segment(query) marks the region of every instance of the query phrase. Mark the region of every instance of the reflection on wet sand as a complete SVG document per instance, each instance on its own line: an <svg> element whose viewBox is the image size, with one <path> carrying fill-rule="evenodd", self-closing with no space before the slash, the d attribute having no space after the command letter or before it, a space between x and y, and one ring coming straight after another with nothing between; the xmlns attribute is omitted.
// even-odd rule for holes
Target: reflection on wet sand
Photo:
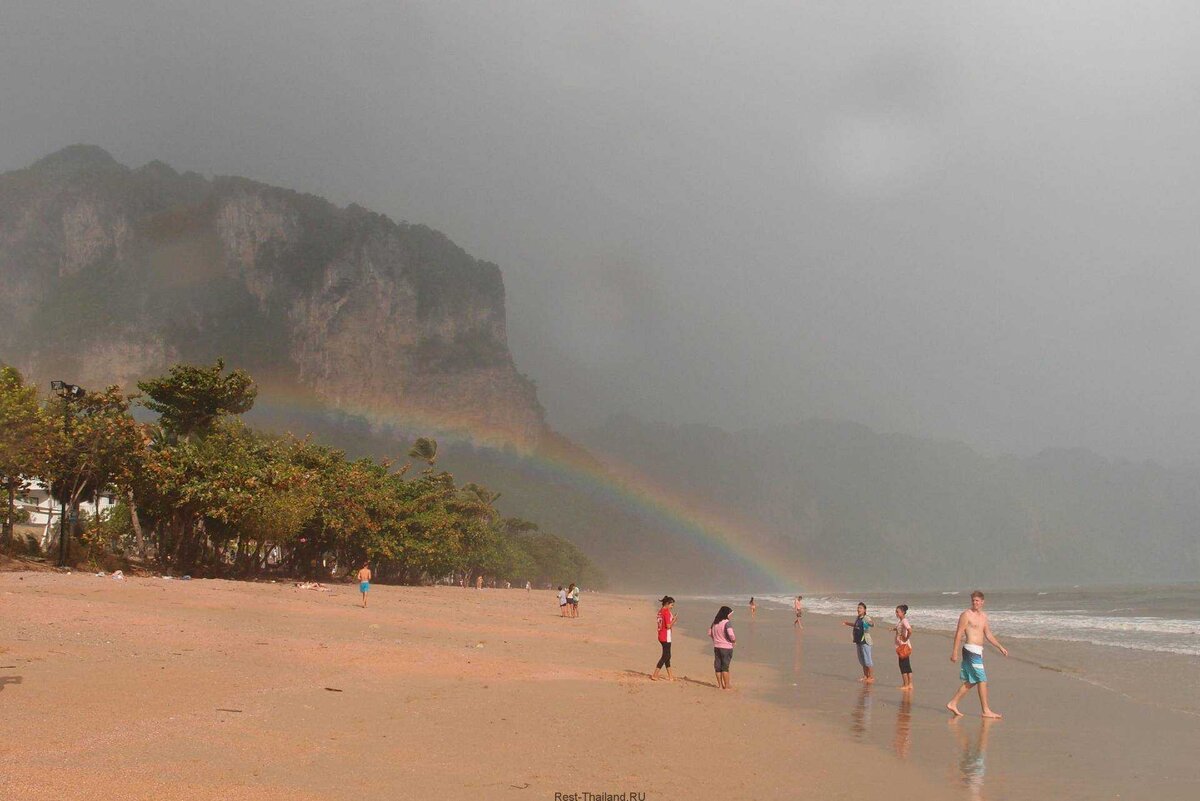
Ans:
<svg viewBox="0 0 1200 801"><path fill-rule="evenodd" d="M851 721L850 730L856 739L863 739L870 725L871 711L871 686L864 684L860 687L857 700L851 712Z"/></svg>
<svg viewBox="0 0 1200 801"><path fill-rule="evenodd" d="M798 676L801 672L802 656L802 638L800 630L795 630L795 640L793 666L793 672L794 676Z"/></svg>
<svg viewBox="0 0 1200 801"><path fill-rule="evenodd" d="M901 697L896 719L896 726L893 741L893 748L897 756L901 759L907 759L912 745L912 717L911 712L912 702L910 694L906 693Z"/></svg>
<svg viewBox="0 0 1200 801"><path fill-rule="evenodd" d="M983 792L986 769L986 752L988 744L988 733L991 726L995 723L994 719L980 719L976 737L970 736L958 717L949 722L957 737L960 750L958 765L961 780L972 799L984 799Z"/></svg>

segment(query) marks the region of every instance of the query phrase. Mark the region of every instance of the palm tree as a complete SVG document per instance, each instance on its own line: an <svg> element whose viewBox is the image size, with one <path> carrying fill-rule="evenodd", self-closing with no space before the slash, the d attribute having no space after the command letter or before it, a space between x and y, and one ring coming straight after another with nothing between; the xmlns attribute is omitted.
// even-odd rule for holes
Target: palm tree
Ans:
<svg viewBox="0 0 1200 801"><path fill-rule="evenodd" d="M417 439L408 454L410 458L426 462L428 466L426 472L431 472L436 461L437 457L438 446L435 439L422 437Z"/></svg>

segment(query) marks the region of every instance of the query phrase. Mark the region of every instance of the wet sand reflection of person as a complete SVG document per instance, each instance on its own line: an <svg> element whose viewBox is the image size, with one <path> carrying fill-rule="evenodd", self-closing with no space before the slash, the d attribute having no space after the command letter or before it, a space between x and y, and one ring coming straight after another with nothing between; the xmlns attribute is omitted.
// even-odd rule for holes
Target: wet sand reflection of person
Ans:
<svg viewBox="0 0 1200 801"><path fill-rule="evenodd" d="M793 672L794 676L798 676L801 672L802 656L802 639L799 628L795 632L795 642L793 666Z"/></svg>
<svg viewBox="0 0 1200 801"><path fill-rule="evenodd" d="M912 741L912 717L911 712L912 700L910 695L906 694L901 697L897 714L895 732L893 740L893 747L896 754L900 759L906 759L911 749Z"/></svg>
<svg viewBox="0 0 1200 801"><path fill-rule="evenodd" d="M851 731L856 739L862 739L868 731L871 721L871 686L865 684L861 686L855 705L851 711Z"/></svg>
<svg viewBox="0 0 1200 801"><path fill-rule="evenodd" d="M986 767L986 755L989 729L996 719L981 718L977 737L972 738L959 723L959 718L953 718L949 724L955 731L960 749L958 765L961 780L971 799L982 799Z"/></svg>

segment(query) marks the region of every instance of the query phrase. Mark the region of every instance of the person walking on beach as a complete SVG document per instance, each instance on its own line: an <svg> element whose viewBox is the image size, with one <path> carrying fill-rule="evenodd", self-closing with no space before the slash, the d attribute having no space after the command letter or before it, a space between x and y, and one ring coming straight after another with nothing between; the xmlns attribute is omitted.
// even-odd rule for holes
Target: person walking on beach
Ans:
<svg viewBox="0 0 1200 801"><path fill-rule="evenodd" d="M367 609L367 594L370 588L370 581L372 574L369 568L368 562L364 561L357 574L360 590L362 597L362 607Z"/></svg>
<svg viewBox="0 0 1200 801"><path fill-rule="evenodd" d="M958 708L959 701L974 687L978 688L982 717L998 719L1003 717L991 709L988 700L987 678L983 662L983 646L985 641L990 643L1007 658L1008 652L992 634L987 614L983 610L985 599L983 592L976 590L971 593L971 608L960 614L950 656L951 662L956 662L961 654L960 678L963 684L946 706L955 717L962 716Z"/></svg>
<svg viewBox="0 0 1200 801"><path fill-rule="evenodd" d="M559 584L558 591L558 600L560 612L560 617L567 617L567 591Z"/></svg>
<svg viewBox="0 0 1200 801"><path fill-rule="evenodd" d="M661 656L650 679L655 681L659 679L660 671L665 667L668 680L674 681L671 663L672 630L677 618L672 611L676 599L668 595L663 597L660 602L661 606L657 616L658 641L661 647Z"/></svg>
<svg viewBox="0 0 1200 801"><path fill-rule="evenodd" d="M531 583L528 579L525 584L525 587L527 594L531 592Z"/></svg>
<svg viewBox="0 0 1200 801"><path fill-rule="evenodd" d="M483 587L484 582L484 578L482 574L477 577L476 582L476 589L480 591Z"/></svg>
<svg viewBox="0 0 1200 801"><path fill-rule="evenodd" d="M730 670L734 644L736 639L730 620L733 610L727 606L721 606L707 633L713 641L714 649L714 666L718 688L725 690L731 689Z"/></svg>
<svg viewBox="0 0 1200 801"><path fill-rule="evenodd" d="M579 599L580 589L573 582L568 587L567 599L569 606L570 617L575 618L579 617Z"/></svg>
<svg viewBox="0 0 1200 801"><path fill-rule="evenodd" d="M802 605L803 597L802 595L798 595L794 603L795 618L794 625L803 631L802 619L803 609Z"/></svg>
<svg viewBox="0 0 1200 801"><path fill-rule="evenodd" d="M863 672L863 678L859 680L867 684L874 683L872 654L871 650L872 646L870 629L873 625L873 621L867 614L867 608L865 603L860 602L857 607L857 618L853 621L843 621L845 625L853 627L853 641L856 646L857 656Z"/></svg>
<svg viewBox="0 0 1200 801"><path fill-rule="evenodd" d="M910 660L912 650L911 641L912 627L906 616L908 609L908 605L902 604L895 608L895 612L898 622L892 629L895 633L895 638L894 642L902 680L901 690L908 691L913 690L912 677L912 670Z"/></svg>
<svg viewBox="0 0 1200 801"><path fill-rule="evenodd" d="M755 597L751 596L748 604L752 617L756 617L757 606L755 601Z"/></svg>

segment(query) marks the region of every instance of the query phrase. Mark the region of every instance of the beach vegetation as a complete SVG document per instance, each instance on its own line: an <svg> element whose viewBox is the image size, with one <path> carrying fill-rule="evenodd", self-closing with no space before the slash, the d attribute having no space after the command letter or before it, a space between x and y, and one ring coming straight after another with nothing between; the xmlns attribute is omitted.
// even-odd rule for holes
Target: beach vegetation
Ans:
<svg viewBox="0 0 1200 801"><path fill-rule="evenodd" d="M144 395L126 395L116 386L67 401L59 398L42 399L8 367L0 378L0 413L15 421L29 419L22 449L4 439L6 475L47 479L56 497L72 508L107 491L116 495L120 502L77 526L73 534L92 563L109 556L137 559L178 574L236 577L290 576L321 580L348 575L364 561L371 562L377 581L401 583L468 582L480 576L521 585L528 580L541 584L566 577L600 583L599 575L580 551L565 540L540 531L535 523L501 515L496 505L501 495L477 483L459 484L453 474L437 468L438 444L434 438L418 437L407 453L423 469L410 476L411 464L384 459L349 459L345 452L305 437L254 430L240 418L253 407L257 390L250 376L219 361L207 366L175 365L166 375L138 383ZM132 413L135 403L156 414L154 422L139 422Z"/></svg>
<svg viewBox="0 0 1200 801"><path fill-rule="evenodd" d="M13 367L0 365L0 480L3 484L6 502L2 540L5 545L14 540L14 524L21 522L16 501L28 488L29 480L41 472L49 455L50 425L34 387L26 385L20 372Z"/></svg>

